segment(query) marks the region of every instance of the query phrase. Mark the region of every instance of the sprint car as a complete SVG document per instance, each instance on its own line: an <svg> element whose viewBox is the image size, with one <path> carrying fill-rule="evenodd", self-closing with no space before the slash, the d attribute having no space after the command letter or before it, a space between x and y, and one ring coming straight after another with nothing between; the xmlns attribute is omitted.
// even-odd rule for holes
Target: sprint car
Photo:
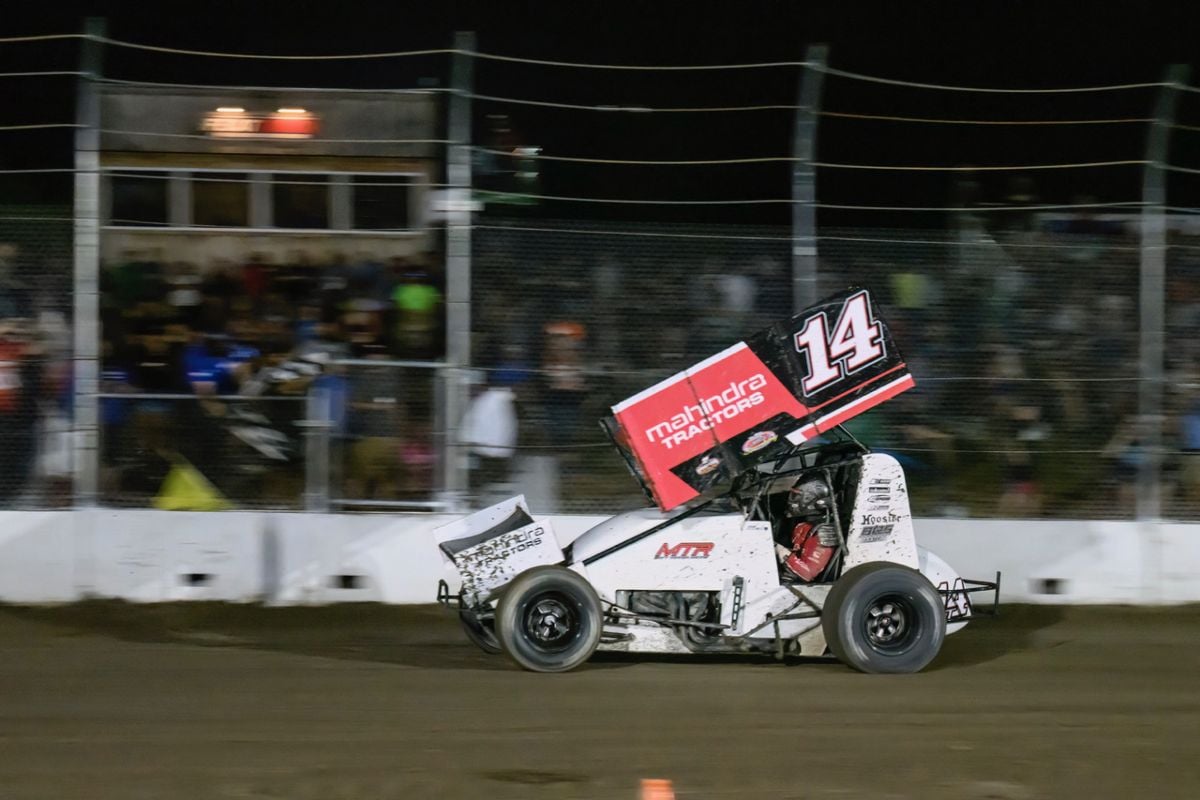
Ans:
<svg viewBox="0 0 1200 800"><path fill-rule="evenodd" d="M978 610L972 595L991 592L990 612L997 610L1000 575L993 581L963 579L942 559L917 544L903 469L891 455L872 452L845 430L841 423L915 385L867 290L851 288L616 405L603 426L656 507L618 514L562 544L550 519L536 519L520 496L444 525L434 533L438 546L461 580L458 593L440 581L437 600L456 609L468 638L489 653L505 653L520 666L537 672L561 672L581 666L597 649L642 653L755 653L820 657L830 655L862 673L918 672L938 655L946 635L961 630Z"/></svg>

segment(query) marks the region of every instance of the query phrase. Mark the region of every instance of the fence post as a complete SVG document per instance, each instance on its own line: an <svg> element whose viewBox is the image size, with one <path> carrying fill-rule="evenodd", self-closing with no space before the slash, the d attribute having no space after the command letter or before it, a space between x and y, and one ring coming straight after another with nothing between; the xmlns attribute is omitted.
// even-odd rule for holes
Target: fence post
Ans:
<svg viewBox="0 0 1200 800"><path fill-rule="evenodd" d="M1160 90L1147 140L1143 186L1143 207L1141 213L1140 280L1139 416L1144 434L1145 457L1138 477L1136 511L1138 520L1153 521L1162 519L1162 481L1164 403L1163 405L1166 236L1166 192L1165 169L1170 128L1174 121L1179 87L1187 81L1188 67L1175 65L1168 69L1164 85Z"/></svg>
<svg viewBox="0 0 1200 800"><path fill-rule="evenodd" d="M1136 515L1142 529L1142 565L1141 596L1142 602L1155 602L1160 598L1164 566L1164 544L1162 536L1162 475L1165 419L1164 390L1165 290L1167 246L1165 207L1167 203L1165 167L1168 161L1169 132L1174 121L1179 89L1188 80L1189 68L1174 64L1168 70L1159 94L1147 139L1143 188L1140 259L1139 429L1142 434L1144 456L1137 482Z"/></svg>
<svg viewBox="0 0 1200 800"><path fill-rule="evenodd" d="M802 68L799 81L799 97L794 130L792 185L792 261L793 311L797 312L815 302L817 298L818 253L816 223L816 176L813 164L816 154L818 116L828 49L825 45L810 45L805 52L806 67Z"/></svg>
<svg viewBox="0 0 1200 800"><path fill-rule="evenodd" d="M94 505L97 500L99 443L99 353L101 337L99 309L99 280L100 144L101 112L96 80L101 72L102 48L100 40L107 33L104 19L87 18L81 50L81 76L78 83L77 112L78 127L75 139L73 274L74 435L73 440L74 503L77 507Z"/></svg>
<svg viewBox="0 0 1200 800"><path fill-rule="evenodd" d="M460 506L467 488L465 455L457 445L458 429L466 409L466 374L471 362L471 224L470 195L472 187L471 160L472 119L470 94L473 90L473 55L476 35L472 32L456 32L451 68L447 132L447 181L451 195L458 196L462 202L452 203L446 219L446 359L448 367L444 372L442 422L442 488L445 502L454 510Z"/></svg>
<svg viewBox="0 0 1200 800"><path fill-rule="evenodd" d="M331 431L333 424L331 391L325 387L309 388L305 405L306 411L303 425L305 448L305 480L304 507L306 511L328 512L330 508Z"/></svg>

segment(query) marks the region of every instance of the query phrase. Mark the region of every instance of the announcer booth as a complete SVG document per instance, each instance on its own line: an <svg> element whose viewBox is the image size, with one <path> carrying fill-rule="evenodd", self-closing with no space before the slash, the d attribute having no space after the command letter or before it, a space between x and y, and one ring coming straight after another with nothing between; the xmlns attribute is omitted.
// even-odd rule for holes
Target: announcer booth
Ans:
<svg viewBox="0 0 1200 800"><path fill-rule="evenodd" d="M438 137L441 108L434 93L421 91L226 90L99 84L100 308L102 335L100 496L162 505L161 491L129 479L141 469L134 455L187 439L200 412L183 406L209 394L231 404L252 385L261 398L263 368L277 367L255 414L273 397L292 410L268 414L270 423L226 427L239 433L237 440L181 454L211 485L215 504L326 507L373 504L420 507L433 497L441 457L437 370L444 361L444 229L428 224L429 190L444 172L444 148ZM331 367L316 376L289 369L298 352L322 350ZM314 405L312 384L325 385L322 401ZM240 483L226 477L244 468L249 477Z"/></svg>

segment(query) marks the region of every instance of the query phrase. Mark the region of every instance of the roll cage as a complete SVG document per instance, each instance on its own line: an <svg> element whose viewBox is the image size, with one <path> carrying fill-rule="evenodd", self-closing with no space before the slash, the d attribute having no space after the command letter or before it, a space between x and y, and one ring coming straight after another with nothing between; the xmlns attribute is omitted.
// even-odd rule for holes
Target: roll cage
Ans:
<svg viewBox="0 0 1200 800"><path fill-rule="evenodd" d="M842 544L851 504L847 500L852 497L856 481L838 480L837 471L841 469L853 469L870 450L840 426L821 438L797 446L739 475L722 491L685 507L681 512L602 551L586 558L583 562L586 566L705 510L740 513L748 520L765 520L777 524L783 497L772 499L776 495L786 494L800 475L822 471L833 490L833 513ZM569 563L573 563L569 545L565 552Z"/></svg>

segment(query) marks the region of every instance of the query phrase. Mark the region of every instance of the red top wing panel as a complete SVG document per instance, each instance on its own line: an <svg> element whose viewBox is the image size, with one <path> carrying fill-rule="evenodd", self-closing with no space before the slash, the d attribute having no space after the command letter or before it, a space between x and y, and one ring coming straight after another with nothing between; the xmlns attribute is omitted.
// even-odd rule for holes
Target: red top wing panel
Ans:
<svg viewBox="0 0 1200 800"><path fill-rule="evenodd" d="M916 385L867 289L852 288L831 297L663 381L613 407L616 426L609 431L649 493L663 510L668 510L780 453L790 446L806 442Z"/></svg>
<svg viewBox="0 0 1200 800"><path fill-rule="evenodd" d="M671 468L689 460L781 413L800 419L806 417L806 409L745 343L738 344L670 378L614 407L616 418L627 437L630 449L641 466L661 507L667 510L697 495L697 491L671 472Z"/></svg>

